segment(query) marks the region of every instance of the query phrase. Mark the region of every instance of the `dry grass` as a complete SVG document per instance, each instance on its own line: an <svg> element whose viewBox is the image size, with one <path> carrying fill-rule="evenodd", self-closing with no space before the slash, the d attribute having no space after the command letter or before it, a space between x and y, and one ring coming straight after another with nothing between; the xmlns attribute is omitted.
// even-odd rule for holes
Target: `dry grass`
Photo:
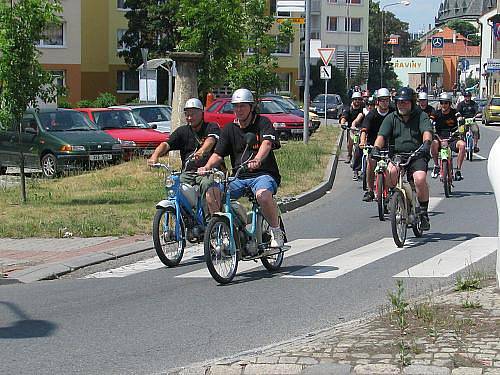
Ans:
<svg viewBox="0 0 500 375"><path fill-rule="evenodd" d="M58 237L69 231L74 236L132 235L151 232L151 226L155 203L164 197L163 178L161 172L147 168L145 159L137 159L126 163L55 180L31 179L27 186L28 204L21 204L19 188L11 188L0 190L0 237ZM322 128L311 139L307 147L301 142L289 142L276 152L283 178L279 196L292 196L307 190L321 182L338 133L338 128ZM169 162L178 165L177 158L168 157Z"/></svg>

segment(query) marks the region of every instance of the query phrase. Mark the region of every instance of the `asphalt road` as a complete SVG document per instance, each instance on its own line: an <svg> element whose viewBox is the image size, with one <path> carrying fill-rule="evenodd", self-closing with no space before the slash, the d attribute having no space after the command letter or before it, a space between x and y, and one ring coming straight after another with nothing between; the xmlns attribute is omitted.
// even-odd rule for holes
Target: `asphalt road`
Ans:
<svg viewBox="0 0 500 375"><path fill-rule="evenodd" d="M89 374L146 374L226 355L279 341L365 315L388 303L387 292L395 289L395 275L478 236L493 237L497 232L497 210L487 175L487 160L476 159L472 162L465 162L463 172L465 180L456 184L454 197L445 199L439 180L431 180L431 195L436 206L431 215L431 229L421 240L414 240L400 252L395 250L342 274L334 274L341 269L342 257L327 261L332 258L374 243L381 245L367 252L375 254L378 248L392 249L390 223L378 221L375 203L361 202L362 192L360 183L353 182L348 165L340 162L333 190L318 201L285 215L285 222L289 240L306 239L325 239L324 244L285 258L282 273L271 275L261 267L239 272L232 285L221 286L208 277L175 277L206 268L201 258L195 257L174 269L161 268L132 274L126 277L86 279L79 278L40 282L33 284L3 286L0 290L0 367L3 373L42 374L84 373ZM421 295L434 288L454 283L454 277L418 277L404 280L411 295ZM481 155L486 157L494 141L500 134L500 128L482 128ZM494 253L471 265L475 271L492 272L495 260ZM353 265L360 260L353 256L347 259Z"/></svg>

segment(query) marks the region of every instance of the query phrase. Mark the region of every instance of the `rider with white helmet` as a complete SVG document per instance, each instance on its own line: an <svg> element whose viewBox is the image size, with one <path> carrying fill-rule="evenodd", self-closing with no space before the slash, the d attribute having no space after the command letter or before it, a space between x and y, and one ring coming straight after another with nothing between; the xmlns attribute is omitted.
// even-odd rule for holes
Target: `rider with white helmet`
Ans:
<svg viewBox="0 0 500 375"><path fill-rule="evenodd" d="M350 107L346 108L341 115L340 120L340 125L345 125L349 128L360 128L364 117L363 110L364 104L361 92L355 90L351 97L352 101ZM349 163L353 160L352 166L353 170L353 180L357 181L359 177L359 172L361 169L361 154L359 151L357 155L353 155L353 141L349 130L347 133L347 143L348 157L345 162Z"/></svg>
<svg viewBox="0 0 500 375"><path fill-rule="evenodd" d="M214 185L213 176L201 176L197 174L197 168L205 164L213 152L215 146L219 138L220 130L217 124L204 122L203 117L203 103L197 98L189 98L184 105L184 113L187 124L177 128L174 132L170 134L169 139L158 146L148 160L148 166L157 163L159 158L172 150L179 150L182 162L183 172L180 177L181 182L189 184L193 186L197 185L200 186L200 192L206 199L207 206L204 211L212 213L219 210L220 192Z"/></svg>
<svg viewBox="0 0 500 375"><path fill-rule="evenodd" d="M231 182L230 186L231 198L237 199L243 195L247 189L251 189L262 209L263 214L271 229L271 240L270 247L281 248L284 244L284 236L279 223L278 209L273 196L277 191L281 178L273 150L280 147L279 140L271 122L267 117L257 114L255 110L255 103L253 95L248 89L240 88L233 93L231 101L236 119L232 123L226 124L222 130L221 135L213 154L204 167L199 168L198 173L204 173L210 169L219 165L223 160L225 156L230 156L231 164L234 169L249 159L248 170L239 174L238 178ZM257 141L250 149L246 149L246 136L249 132L255 134Z"/></svg>
<svg viewBox="0 0 500 375"><path fill-rule="evenodd" d="M425 92L420 92L418 95L418 104L420 108L423 112L427 113L428 116L431 117L435 110L428 102L428 94Z"/></svg>

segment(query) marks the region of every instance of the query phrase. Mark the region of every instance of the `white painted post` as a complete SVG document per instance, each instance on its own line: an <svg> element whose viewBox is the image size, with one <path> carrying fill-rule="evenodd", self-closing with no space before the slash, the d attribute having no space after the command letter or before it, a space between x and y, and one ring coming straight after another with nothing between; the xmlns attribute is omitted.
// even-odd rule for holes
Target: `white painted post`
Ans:
<svg viewBox="0 0 500 375"><path fill-rule="evenodd" d="M497 256L496 271L497 287L500 287L500 221L500 136L494 144L490 152L488 159L488 175L495 194L497 206L499 221L499 236L497 244Z"/></svg>

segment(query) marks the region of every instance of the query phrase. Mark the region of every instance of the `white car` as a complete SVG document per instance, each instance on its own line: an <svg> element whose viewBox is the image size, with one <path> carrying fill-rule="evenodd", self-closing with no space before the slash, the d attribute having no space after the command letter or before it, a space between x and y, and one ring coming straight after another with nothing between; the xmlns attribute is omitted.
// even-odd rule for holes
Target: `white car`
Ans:
<svg viewBox="0 0 500 375"><path fill-rule="evenodd" d="M170 106L158 104L128 104L126 105L114 106L109 108L126 108L132 110L133 113L138 115L146 121L150 126L156 125L156 130L163 133L171 133L171 118L172 110Z"/></svg>

